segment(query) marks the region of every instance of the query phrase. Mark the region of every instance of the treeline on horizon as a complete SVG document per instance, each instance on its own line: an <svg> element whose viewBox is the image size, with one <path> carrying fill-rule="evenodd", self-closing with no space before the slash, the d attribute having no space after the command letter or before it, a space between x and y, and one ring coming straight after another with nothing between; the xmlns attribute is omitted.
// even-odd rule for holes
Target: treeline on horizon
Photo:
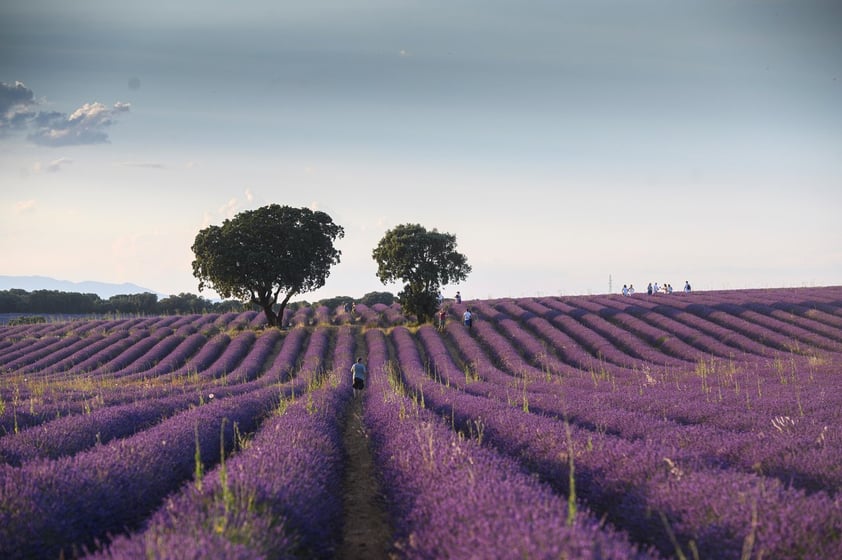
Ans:
<svg viewBox="0 0 842 560"><path fill-rule="evenodd" d="M261 308L235 300L212 301L190 293L181 293L160 299L153 293L122 294L103 299L98 295L91 293L66 292L55 290L36 290L29 292L22 289L0 290L0 313L43 314L125 314L158 315L220 313ZM390 305L395 301L394 295L388 292L371 292L358 299L347 296L339 296L312 303L305 301L292 302L286 307L293 311L303 306L319 306L324 305L333 308L349 303L361 303L367 305L378 303Z"/></svg>

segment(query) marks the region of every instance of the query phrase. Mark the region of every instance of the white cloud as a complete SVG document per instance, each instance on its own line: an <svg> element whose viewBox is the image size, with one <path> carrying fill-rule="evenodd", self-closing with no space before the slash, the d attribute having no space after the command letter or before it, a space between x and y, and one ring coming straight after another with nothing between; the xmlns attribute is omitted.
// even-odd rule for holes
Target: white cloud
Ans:
<svg viewBox="0 0 842 560"><path fill-rule="evenodd" d="M36 130L29 135L29 139L39 145L52 146L107 143L109 139L105 129L114 124L116 115L130 111L130 103L118 102L110 108L98 102L84 104L69 115L58 112L48 112L30 113L29 126Z"/></svg>
<svg viewBox="0 0 842 560"><path fill-rule="evenodd" d="M15 204L14 209L16 214L21 214L29 212L34 211L36 206L36 200L32 199L25 200L19 201Z"/></svg>
<svg viewBox="0 0 842 560"><path fill-rule="evenodd" d="M237 198L231 198L222 206L218 209L218 213L225 218L231 218L237 213L239 206L239 202Z"/></svg>
<svg viewBox="0 0 842 560"><path fill-rule="evenodd" d="M118 165L126 167L135 167L155 169L166 169L166 165L160 163L152 162L144 162L126 161L118 162L117 166Z"/></svg>
<svg viewBox="0 0 842 560"><path fill-rule="evenodd" d="M62 157L52 161L45 166L45 170L49 172L54 173L60 171L61 167L73 163L73 159Z"/></svg>

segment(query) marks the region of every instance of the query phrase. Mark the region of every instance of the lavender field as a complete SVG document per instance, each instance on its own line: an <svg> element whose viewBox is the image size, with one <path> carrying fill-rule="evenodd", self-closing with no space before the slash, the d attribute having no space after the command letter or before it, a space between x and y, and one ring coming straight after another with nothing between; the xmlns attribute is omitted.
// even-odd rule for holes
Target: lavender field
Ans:
<svg viewBox="0 0 842 560"><path fill-rule="evenodd" d="M354 316L341 309L307 307L288 315L289 330L268 329L258 312L70 321L0 327L0 558L370 558L349 546L346 527L362 514L347 498L351 468L359 475L346 433L357 430L370 457L377 502L386 521L370 530L387 536L387 555L393 558L698 558L735 559L842 558L842 286L623 296L616 295L478 300L449 305L447 326L418 325L397 307L357 305ZM348 371L357 355L369 366L368 387L354 399ZM476 313L471 329L459 321L466 306Z"/></svg>

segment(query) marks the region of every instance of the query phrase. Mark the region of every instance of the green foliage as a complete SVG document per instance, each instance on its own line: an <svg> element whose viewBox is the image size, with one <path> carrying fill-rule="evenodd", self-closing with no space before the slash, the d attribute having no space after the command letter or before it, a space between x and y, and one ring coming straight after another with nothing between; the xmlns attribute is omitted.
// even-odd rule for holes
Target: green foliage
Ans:
<svg viewBox="0 0 842 560"><path fill-rule="evenodd" d="M215 312L242 311L244 307L242 302L231 300L216 302L188 293L172 295L158 301L157 295L151 293L125 294L115 295L103 301L97 294L84 294L46 290L39 290L31 292L19 289L0 291L0 313L37 313L61 315L66 314L80 315L89 314L114 314L119 313L145 315L184 314L191 314ZM32 317L20 317L12 321L31 321ZM45 317L37 317L38 320L46 321Z"/></svg>
<svg viewBox="0 0 842 560"><path fill-rule="evenodd" d="M375 291L367 293L361 298L359 302L369 307L378 303L386 305L392 305L395 300L395 295L388 291L381 292Z"/></svg>
<svg viewBox="0 0 842 560"><path fill-rule="evenodd" d="M110 306L114 311L124 313L147 314L154 314L157 310L157 295L150 293L138 293L140 294L120 295L111 296L108 300Z"/></svg>
<svg viewBox="0 0 842 560"><path fill-rule="evenodd" d="M417 224L404 224L387 231L374 250L372 255L378 266L377 276L384 284L400 280L405 283L402 291L398 294L398 298L405 312L416 315L419 321L423 323L434 316L437 305L437 296L441 286L464 280L471 271L467 258L456 250L456 238L453 234L439 232L435 229L429 231Z"/></svg>
<svg viewBox="0 0 842 560"><path fill-rule="evenodd" d="M199 290L209 286L225 298L234 298L260 306L265 312L269 324L277 325L289 300L293 295L314 290L323 286L331 266L339 263L341 253L333 245L335 240L344 236L343 228L335 224L327 213L273 204L254 210L241 212L233 218L225 220L221 226L210 226L197 233L192 249L196 257L193 263L193 274L199 281ZM281 293L285 294L277 312L274 308Z"/></svg>
<svg viewBox="0 0 842 560"><path fill-rule="evenodd" d="M347 304L353 303L354 299L348 296L338 296L321 300L316 303L317 306L325 306L331 309L335 309Z"/></svg>

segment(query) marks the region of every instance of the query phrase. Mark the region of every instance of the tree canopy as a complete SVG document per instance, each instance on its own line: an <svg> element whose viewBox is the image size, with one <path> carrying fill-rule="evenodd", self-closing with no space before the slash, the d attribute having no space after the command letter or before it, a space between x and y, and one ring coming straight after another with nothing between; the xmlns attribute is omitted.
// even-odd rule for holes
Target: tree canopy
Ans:
<svg viewBox="0 0 842 560"><path fill-rule="evenodd" d="M241 212L231 219L226 219L221 226L212 225L199 231L192 247L196 258L193 262L193 274L199 281L199 291L208 286L225 298L234 298L260 306L264 311L269 325L280 325L285 306L294 295L318 289L324 285L331 266L339 263L341 252L334 247L334 241L344 236L344 228L335 224L329 215L324 212L273 204L253 210ZM283 292L284 296L277 311L278 298Z"/></svg>
<svg viewBox="0 0 842 560"><path fill-rule="evenodd" d="M398 295L398 299L405 311L415 314L420 322L425 322L433 317L438 303L438 295L441 286L464 280L471 271L466 256L456 251L456 237L452 234L439 232L435 229L430 231L418 224L404 224L387 231L374 250L372 256L378 265L377 276L384 284L400 280L405 283L403 289Z"/></svg>

